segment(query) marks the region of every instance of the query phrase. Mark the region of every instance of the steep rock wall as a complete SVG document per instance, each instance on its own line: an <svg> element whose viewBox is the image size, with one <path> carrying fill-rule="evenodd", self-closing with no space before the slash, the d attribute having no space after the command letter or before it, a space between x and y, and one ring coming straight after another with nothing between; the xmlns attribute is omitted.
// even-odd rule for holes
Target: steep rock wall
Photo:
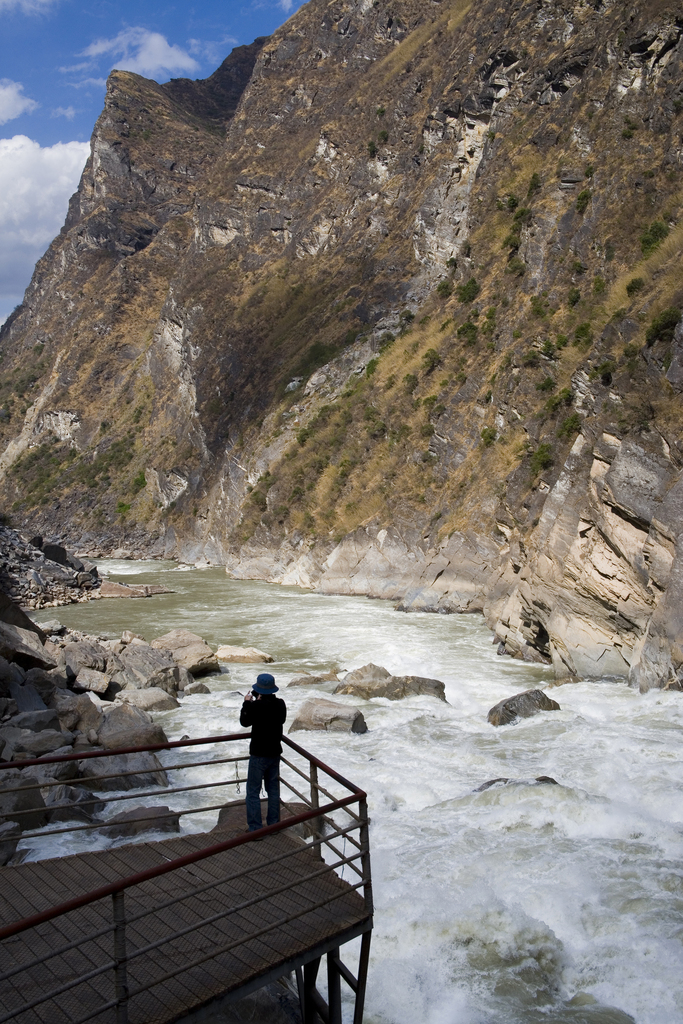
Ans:
<svg viewBox="0 0 683 1024"><path fill-rule="evenodd" d="M681 307L682 34L681 14L667 2L513 3L311 0L274 37L238 51L204 84L180 80L162 87L121 71L112 76L87 167L63 232L39 264L23 306L3 328L2 500L27 530L79 537L88 550L148 553L225 563L231 574L390 598L405 610L483 611L510 654L551 659L559 674L628 674L639 686L678 685L678 485L681 449Z"/></svg>

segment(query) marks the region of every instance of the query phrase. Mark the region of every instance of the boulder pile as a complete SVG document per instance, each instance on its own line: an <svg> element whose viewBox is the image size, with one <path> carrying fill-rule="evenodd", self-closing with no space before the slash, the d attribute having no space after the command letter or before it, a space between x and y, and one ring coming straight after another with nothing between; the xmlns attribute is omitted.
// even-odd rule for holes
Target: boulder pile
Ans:
<svg viewBox="0 0 683 1024"><path fill-rule="evenodd" d="M168 741L162 726L152 720L150 713L179 707L178 693L209 692L205 685L195 680L187 665L199 672L210 672L219 665L210 647L198 636L186 630L174 630L150 644L127 630L118 641L92 637L63 627L57 622L45 623L43 631L11 600L0 612L0 762L0 850L0 866L10 861L23 832L57 821L98 822L106 802L92 793L168 785L165 772L157 757L149 751L23 767L21 762L40 757L163 744ZM129 836L148 829L178 831L178 816L167 808L139 806L105 822L109 837ZM119 779L104 778L113 772L124 773Z"/></svg>
<svg viewBox="0 0 683 1024"><path fill-rule="evenodd" d="M0 526L0 591L22 606L31 609L37 609L87 601L98 596L100 583L97 568L90 562L82 561L59 544L44 543L42 537L35 537L28 541L15 531L5 526Z"/></svg>

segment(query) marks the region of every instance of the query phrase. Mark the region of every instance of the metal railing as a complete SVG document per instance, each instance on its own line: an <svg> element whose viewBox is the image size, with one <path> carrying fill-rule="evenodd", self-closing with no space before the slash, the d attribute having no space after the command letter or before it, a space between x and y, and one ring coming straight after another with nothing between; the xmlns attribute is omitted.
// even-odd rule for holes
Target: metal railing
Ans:
<svg viewBox="0 0 683 1024"><path fill-rule="evenodd" d="M10 1021L32 1024L49 1018L51 1024L80 1024L97 1019L124 1024L165 1017L157 1009L184 977L188 992L168 1015L169 1020L222 993L207 979L217 958L224 973L222 992L234 990L268 970L268 964L295 960L315 940L317 921L338 918L340 933L353 918L359 934L371 927L372 897L366 793L285 736L286 753L281 760L280 782L298 803L281 802L288 816L279 823L203 845L179 856L170 848L170 859L153 858L147 867L0 927L0 1024ZM94 795L92 799L48 805L45 814L68 815L70 806L90 814L103 799L112 804L176 794L193 805L135 818L135 828L148 823L152 830L162 821L178 823L182 816L228 813L228 824L213 827L217 839L225 826L235 831L236 802L215 802L216 795L233 795L246 780L237 767L248 760L248 753L227 754L234 744L246 743L250 734L238 734L13 762L11 766L23 768L171 750L193 755L162 766L131 769L124 763L90 781L90 785L126 785L131 776L156 776L156 785ZM44 826L23 831L21 840L35 858L38 843L66 833L101 841L111 836L111 817L95 821ZM149 833L136 837L141 865L160 846ZM358 996L365 984L366 964L356 980L342 964L339 972ZM23 794L70 783L42 777L19 791ZM290 840L270 849L249 845L284 832ZM95 865L92 845L80 855L85 878ZM40 807L12 811L12 819L41 812ZM0 884L12 885L13 868L0 871ZM225 765L234 770L234 777L213 778ZM15 786L0 783L0 798L17 791ZM211 793L212 803L197 804L201 791ZM209 756L199 760L194 751L210 745ZM50 860L50 868L58 879L61 860ZM182 840L202 834L199 829L174 838ZM255 852L253 856L237 856L240 848ZM129 862L135 848L126 844ZM177 782L168 786L171 772Z"/></svg>

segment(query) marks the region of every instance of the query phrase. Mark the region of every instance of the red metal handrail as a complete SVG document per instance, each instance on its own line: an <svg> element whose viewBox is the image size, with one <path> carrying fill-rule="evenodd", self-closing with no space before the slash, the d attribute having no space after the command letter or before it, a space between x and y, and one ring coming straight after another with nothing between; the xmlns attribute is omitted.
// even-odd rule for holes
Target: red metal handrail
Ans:
<svg viewBox="0 0 683 1024"><path fill-rule="evenodd" d="M173 860L154 868L131 875L37 914L17 921L0 929L0 940L14 935L84 906L123 891L133 886L231 849L325 815L354 803L366 800L367 794L284 735L283 741L331 777L352 791L350 795L284 820ZM250 732L216 737L207 737L195 740L177 741L143 747L122 748L106 751L92 751L84 755L76 754L18 762L23 767L38 764L56 763L75 759L159 750L202 744L250 739ZM13 766L17 766L17 762L9 762Z"/></svg>

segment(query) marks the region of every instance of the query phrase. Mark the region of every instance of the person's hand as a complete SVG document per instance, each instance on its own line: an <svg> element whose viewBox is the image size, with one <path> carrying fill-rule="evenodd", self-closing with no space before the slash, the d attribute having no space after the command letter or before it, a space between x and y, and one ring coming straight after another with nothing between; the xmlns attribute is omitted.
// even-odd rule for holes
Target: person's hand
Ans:
<svg viewBox="0 0 683 1024"><path fill-rule="evenodd" d="M251 693L247 693L244 698L245 702L247 701L251 701L254 699Z"/></svg>

